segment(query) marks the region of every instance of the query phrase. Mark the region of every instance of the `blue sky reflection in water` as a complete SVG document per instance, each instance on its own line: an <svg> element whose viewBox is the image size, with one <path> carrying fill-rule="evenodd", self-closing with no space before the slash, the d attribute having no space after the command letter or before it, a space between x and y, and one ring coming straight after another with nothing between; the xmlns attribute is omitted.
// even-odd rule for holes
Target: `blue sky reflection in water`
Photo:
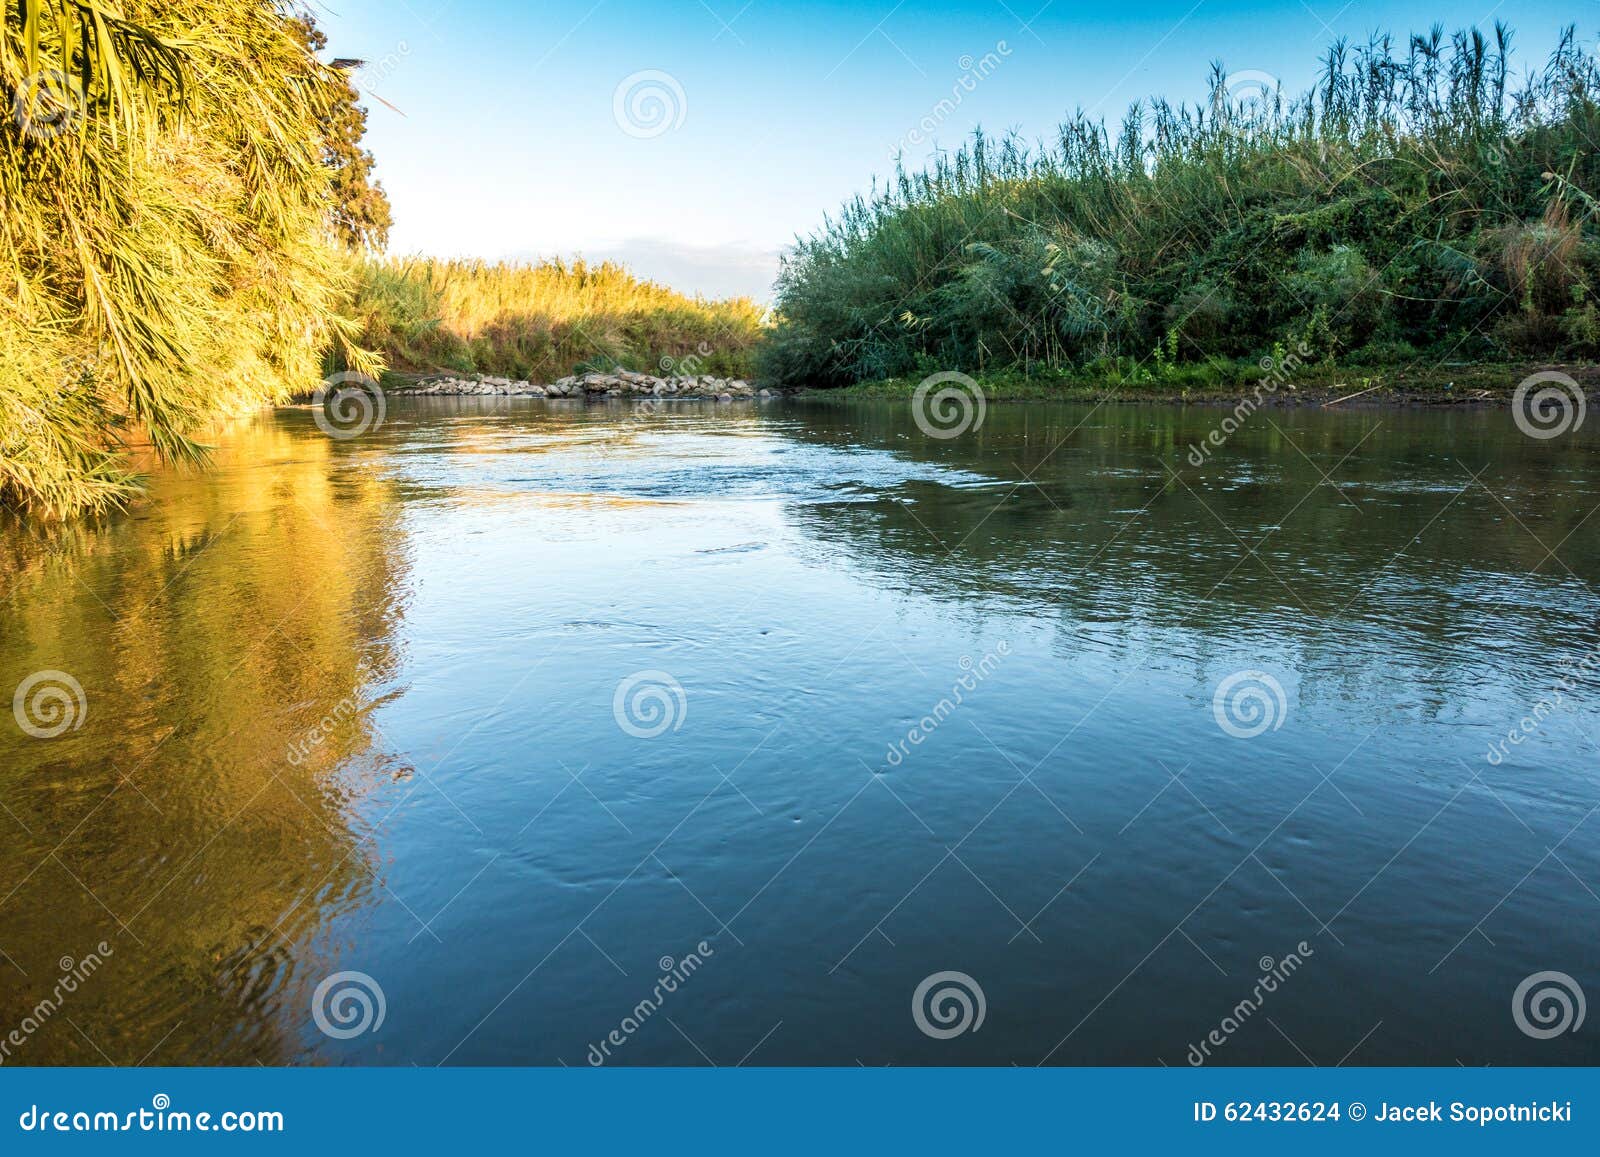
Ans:
<svg viewBox="0 0 1600 1157"><path fill-rule="evenodd" d="M581 1063L692 953L696 966L609 1053L618 1064L1180 1064L1291 953L1294 970L1212 1051L1214 1063L1594 1064L1593 1034L1526 1035L1511 1012L1518 984L1544 970L1594 982L1600 882L1595 688L1580 664L1600 647L1594 430L1535 442L1499 411L1263 411L1199 470L1184 455L1226 412L1205 407L993 406L980 430L934 441L894 405L592 406L482 399L394 400L381 429L346 443L324 438L303 408L265 416L229 438L212 473L158 476L152 504L105 526L3 532L0 675L68 671L85 689L84 726L53 740L8 740L0 759L6 820L3 1019L24 1017L67 944L113 949L93 982L17 1051L13 1063ZM317 986L342 970L366 973L384 993L382 1027L341 1040L312 1018ZM969 976L983 992L982 1028L943 1039L918 1028L912 994L941 971ZM1494 758L1492 745L1534 713L1536 726Z"/></svg>

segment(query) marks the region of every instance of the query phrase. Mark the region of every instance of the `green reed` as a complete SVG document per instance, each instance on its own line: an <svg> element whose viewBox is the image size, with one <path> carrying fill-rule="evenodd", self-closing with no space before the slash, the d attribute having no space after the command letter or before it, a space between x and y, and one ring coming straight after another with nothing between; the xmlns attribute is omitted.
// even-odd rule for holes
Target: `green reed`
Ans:
<svg viewBox="0 0 1600 1157"><path fill-rule="evenodd" d="M1154 99L1133 105L1116 132L1079 112L1041 144L980 133L916 174L898 165L888 184L845 205L787 256L778 284L777 327L761 358L770 381L834 385L947 369L981 372L1096 367L1121 380L1147 380L1182 367L1302 349L1306 357L1375 363L1600 355L1600 321L1593 298L1600 267L1591 194L1600 190L1600 71L1570 27L1544 65L1512 83L1510 31L1498 25L1489 36L1475 29L1331 46L1312 90L1296 96L1235 78L1213 64L1209 98L1195 107Z"/></svg>

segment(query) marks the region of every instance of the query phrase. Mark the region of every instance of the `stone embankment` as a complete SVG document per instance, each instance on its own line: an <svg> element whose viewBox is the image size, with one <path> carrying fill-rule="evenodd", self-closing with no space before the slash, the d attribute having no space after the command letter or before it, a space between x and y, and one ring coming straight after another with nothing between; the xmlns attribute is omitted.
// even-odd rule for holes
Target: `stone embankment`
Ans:
<svg viewBox="0 0 1600 1157"><path fill-rule="evenodd" d="M405 394L451 396L510 396L599 399L625 397L666 400L681 399L712 400L726 402L743 399L776 397L776 392L765 388L758 389L743 380L718 378L704 375L684 376L661 376L621 370L608 373L589 373L564 377L550 384L540 384L500 377L478 376L462 378L445 376L422 379L397 391Z"/></svg>

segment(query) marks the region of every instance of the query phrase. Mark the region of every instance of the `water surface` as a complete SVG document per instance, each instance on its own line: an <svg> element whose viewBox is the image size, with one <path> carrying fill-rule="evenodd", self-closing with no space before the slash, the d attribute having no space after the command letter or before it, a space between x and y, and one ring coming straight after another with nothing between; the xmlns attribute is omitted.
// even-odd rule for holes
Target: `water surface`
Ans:
<svg viewBox="0 0 1600 1157"><path fill-rule="evenodd" d="M1600 445L1591 429L1535 442L1499 411L1260 412L1200 469L1185 454L1226 411L1162 406L993 406L978 431L938 441L895 404L636 407L490 399L392 400L382 428L347 442L327 438L304 409L282 409L228 433L208 474L159 474L147 504L104 525L0 530L0 685L61 671L83 687L81 727L33 739L8 715L0 762L0 1032L24 1026L5 1063L588 1064L611 1033L610 1064L1184 1064L1215 1029L1211 1064L1600 1063L1594 1023L1544 1040L1520 1029L1512 997L1527 976L1553 970L1600 995L1600 689L1581 665L1600 649ZM936 972L962 972L983 992L983 1023L948 1039L920 1029L912 994ZM383 995L383 1021L349 1037L318 1025L341 972L362 972ZM97 970L37 1016L39 1002L92 954Z"/></svg>

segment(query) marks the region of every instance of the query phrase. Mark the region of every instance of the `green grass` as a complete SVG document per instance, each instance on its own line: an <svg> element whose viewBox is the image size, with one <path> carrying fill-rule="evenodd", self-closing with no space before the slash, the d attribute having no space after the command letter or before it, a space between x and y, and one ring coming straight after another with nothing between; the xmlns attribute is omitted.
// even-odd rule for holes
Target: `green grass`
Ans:
<svg viewBox="0 0 1600 1157"><path fill-rule="evenodd" d="M1333 46L1314 89L1300 96L1235 93L1220 65L1213 70L1211 99L1195 108L1155 100L1136 104L1116 132L1078 113L1041 147L981 134L922 174L898 171L886 187L848 204L796 247L780 274L776 328L760 359L766 381L830 387L942 371L1104 380L1109 366L1135 387L1193 377L1198 389L1278 349L1302 350L1309 364L1332 360L1354 378L1362 368L1600 357L1600 248L1593 193L1600 189L1600 71L1569 28L1554 55L1519 88L1511 83L1511 34L1500 28Z"/></svg>

